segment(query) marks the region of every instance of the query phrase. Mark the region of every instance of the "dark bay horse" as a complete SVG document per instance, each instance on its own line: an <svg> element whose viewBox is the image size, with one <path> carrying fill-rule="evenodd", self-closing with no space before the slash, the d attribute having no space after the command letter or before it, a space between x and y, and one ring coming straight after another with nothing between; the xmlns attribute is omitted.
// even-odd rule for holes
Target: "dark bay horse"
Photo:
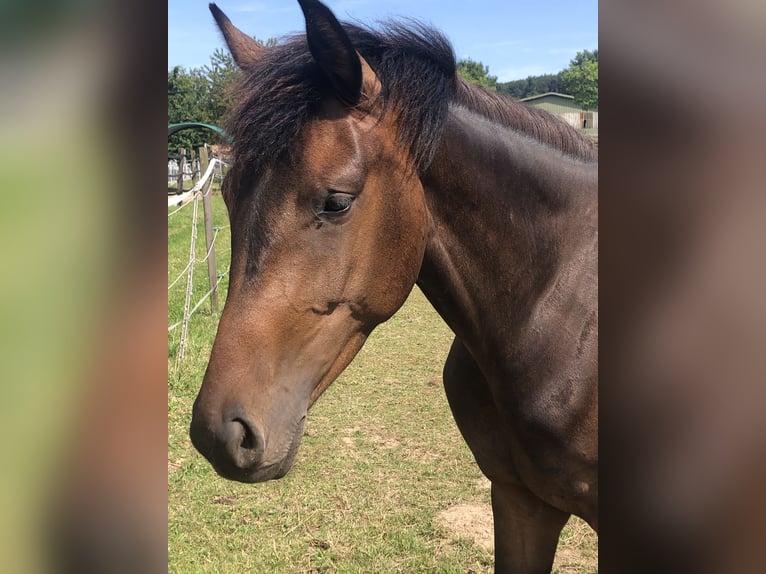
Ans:
<svg viewBox="0 0 766 574"><path fill-rule="evenodd" d="M229 291L204 380L194 406L190 432L193 443L223 477L248 483L284 477L295 460L308 409L351 361L373 329L396 313L416 283L456 335L443 372L445 389L456 422L492 487L497 572L550 572L560 531L572 512L597 528L597 151L587 139L555 117L468 84L457 76L454 52L442 34L418 24L391 24L380 30L338 22L330 10L317 0L299 0L306 19L306 33L268 49L237 29L214 4L210 8L242 73L241 98L228 128L235 140L235 159L223 191L232 225L232 258Z"/></svg>

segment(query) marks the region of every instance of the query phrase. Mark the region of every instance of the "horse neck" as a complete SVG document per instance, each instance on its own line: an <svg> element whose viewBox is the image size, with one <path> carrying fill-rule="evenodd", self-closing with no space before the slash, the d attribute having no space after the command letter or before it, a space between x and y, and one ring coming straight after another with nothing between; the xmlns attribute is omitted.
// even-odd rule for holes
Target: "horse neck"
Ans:
<svg viewBox="0 0 766 574"><path fill-rule="evenodd" d="M505 349L530 331L526 327L543 306L570 304L570 294L575 288L583 264L595 272L597 232L597 164L577 160L460 107L453 107L433 162L422 178L430 220L430 234L417 284L459 338L475 353L484 351L491 356L501 345Z"/></svg>

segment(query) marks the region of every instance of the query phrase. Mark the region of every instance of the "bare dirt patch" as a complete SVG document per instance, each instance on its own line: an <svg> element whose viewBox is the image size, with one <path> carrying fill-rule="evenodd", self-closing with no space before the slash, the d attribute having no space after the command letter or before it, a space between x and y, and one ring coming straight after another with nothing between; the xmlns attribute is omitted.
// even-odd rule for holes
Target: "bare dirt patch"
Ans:
<svg viewBox="0 0 766 574"><path fill-rule="evenodd" d="M487 490L491 489L491 482L485 477L483 476L477 479L476 479L474 483L476 487L477 488L481 490Z"/></svg>
<svg viewBox="0 0 766 574"><path fill-rule="evenodd" d="M438 526L447 532L450 537L457 539L467 539L482 549L492 552L494 547L492 510L490 504L474 503L465 503L453 506L444 510L437 515L435 521Z"/></svg>
<svg viewBox="0 0 766 574"><path fill-rule="evenodd" d="M388 450L397 448L401 445L396 439L385 437L380 434L381 429L363 429L359 427L347 428L342 430L344 436L341 437L341 442L348 447L354 447L361 443L367 443L370 447L384 450Z"/></svg>

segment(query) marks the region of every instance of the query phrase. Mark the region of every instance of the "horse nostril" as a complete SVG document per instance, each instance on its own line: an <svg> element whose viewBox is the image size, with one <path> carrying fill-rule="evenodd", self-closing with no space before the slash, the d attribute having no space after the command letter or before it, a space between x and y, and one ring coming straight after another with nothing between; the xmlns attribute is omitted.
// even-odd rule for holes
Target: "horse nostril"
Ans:
<svg viewBox="0 0 766 574"><path fill-rule="evenodd" d="M260 467L263 462L265 450L265 438L256 425L251 422L244 407L236 405L223 411L210 409L204 410L195 403L190 429L190 437L197 450L206 457L223 476L240 479Z"/></svg>
<svg viewBox="0 0 766 574"><path fill-rule="evenodd" d="M257 447L257 443L256 436L253 430L247 422L241 419L234 419L233 422L241 424L243 428L243 434L240 443L240 447L247 450L253 450Z"/></svg>
<svg viewBox="0 0 766 574"><path fill-rule="evenodd" d="M259 461L263 452L263 440L260 434L251 423L244 418L236 417L224 423L224 440L227 451L232 462L239 468L246 468L257 464Z"/></svg>

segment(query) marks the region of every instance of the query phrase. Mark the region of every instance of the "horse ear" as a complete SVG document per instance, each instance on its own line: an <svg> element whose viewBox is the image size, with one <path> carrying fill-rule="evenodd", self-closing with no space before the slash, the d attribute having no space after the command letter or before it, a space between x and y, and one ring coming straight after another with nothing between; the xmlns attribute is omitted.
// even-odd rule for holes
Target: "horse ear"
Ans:
<svg viewBox="0 0 766 574"><path fill-rule="evenodd" d="M360 59L349 38L338 21L329 8L317 0L298 0L304 14L306 22L306 32L308 44L311 53L329 81L337 97L344 103L353 107L361 98L363 77Z"/></svg>
<svg viewBox="0 0 766 574"><path fill-rule="evenodd" d="M236 64L241 68L245 68L257 62L265 52L266 48L260 43L253 38L236 28L225 14L219 9L215 3L210 3L209 8L217 24L223 35L229 50Z"/></svg>

